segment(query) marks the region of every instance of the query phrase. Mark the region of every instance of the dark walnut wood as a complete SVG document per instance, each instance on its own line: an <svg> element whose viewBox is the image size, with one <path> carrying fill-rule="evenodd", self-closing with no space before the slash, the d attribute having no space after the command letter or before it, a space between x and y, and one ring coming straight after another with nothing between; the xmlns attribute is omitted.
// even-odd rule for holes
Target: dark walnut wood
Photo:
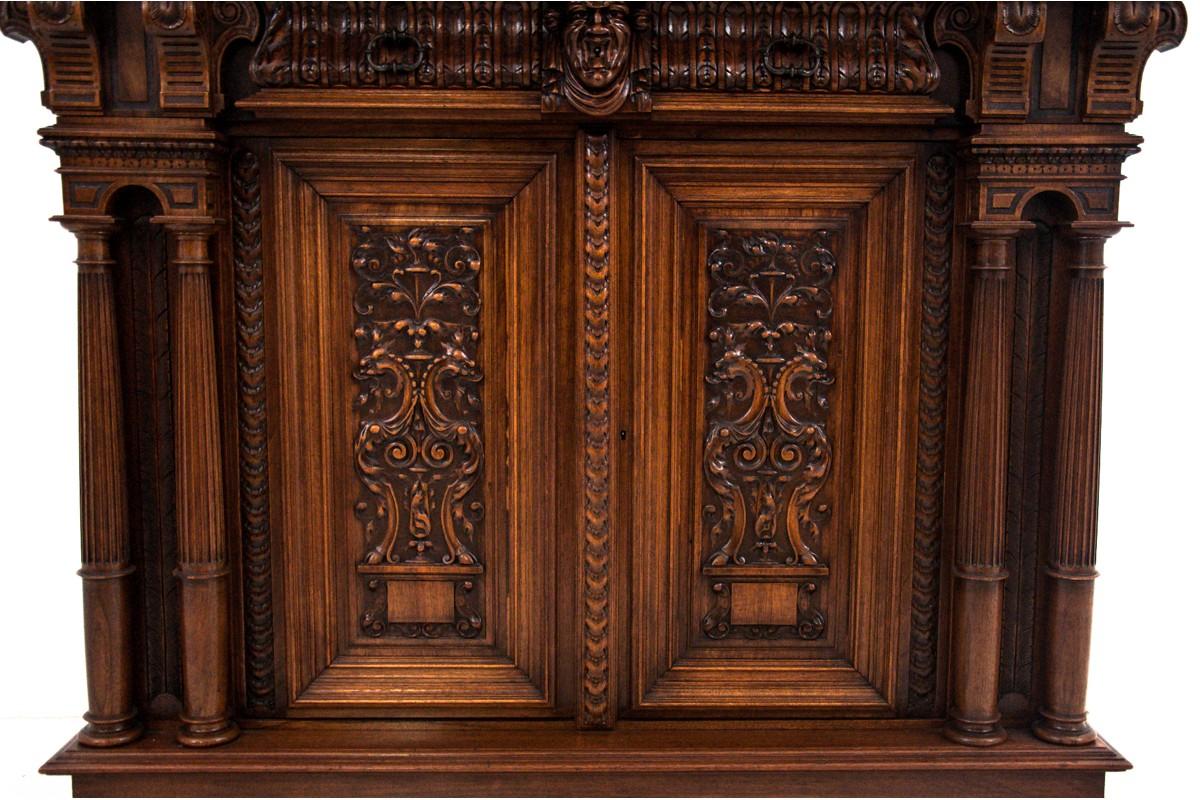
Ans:
<svg viewBox="0 0 1200 800"><path fill-rule="evenodd" d="M1187 23L1182 3L0 3L0 30L37 46L45 67L43 101L58 117L42 136L61 158L65 227L78 237L86 726L43 770L73 776L77 794L743 794L1098 795L1106 773L1130 766L1088 726L1086 691L1096 547L1104 241L1117 232L1122 163L1141 142L1123 129L1140 112L1139 83L1149 54L1180 44Z"/></svg>

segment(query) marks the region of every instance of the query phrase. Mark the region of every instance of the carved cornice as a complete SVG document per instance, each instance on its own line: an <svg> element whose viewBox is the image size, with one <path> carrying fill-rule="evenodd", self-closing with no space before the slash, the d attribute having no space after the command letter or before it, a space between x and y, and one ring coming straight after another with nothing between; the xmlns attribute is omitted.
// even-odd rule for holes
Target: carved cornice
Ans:
<svg viewBox="0 0 1200 800"><path fill-rule="evenodd" d="M62 160L64 166L71 167L145 169L154 170L217 169L226 148L218 141L183 141L172 139L153 139L61 138L48 134L42 140L42 144L52 149Z"/></svg>
<svg viewBox="0 0 1200 800"><path fill-rule="evenodd" d="M1028 201L1042 192L1055 192L1073 204L1078 219L1089 220L1115 219L1122 164L1125 158L1138 151L1136 137L1126 136L1123 140L1100 143L1032 144L990 141L969 143L961 149L962 163L981 220L1019 220Z"/></svg>

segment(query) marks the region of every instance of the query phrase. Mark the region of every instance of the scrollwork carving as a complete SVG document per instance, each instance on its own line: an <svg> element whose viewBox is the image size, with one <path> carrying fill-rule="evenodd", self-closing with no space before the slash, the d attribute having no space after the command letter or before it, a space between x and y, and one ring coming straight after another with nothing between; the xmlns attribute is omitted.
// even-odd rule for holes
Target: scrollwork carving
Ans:
<svg viewBox="0 0 1200 800"><path fill-rule="evenodd" d="M707 432L704 448L706 542L710 548L706 563L715 566L754 564L811 566L821 563L816 546L830 506L821 497L833 459L827 432L828 388L834 381L828 361L833 303L829 288L837 265L830 232L819 231L798 235L768 231L746 232L715 230L707 261L711 284L708 304L710 353L706 406Z"/></svg>
<svg viewBox="0 0 1200 800"><path fill-rule="evenodd" d="M710 586L713 596L713 604L701 622L701 630L707 638L720 641L728 638L758 640L775 640L788 636L805 641L813 641L823 638L826 628L826 620L824 614L817 606L818 585L813 581L805 581L797 585L796 620L794 625L760 624L733 624L731 617L732 610L731 585L723 581L715 581Z"/></svg>
<svg viewBox="0 0 1200 800"><path fill-rule="evenodd" d="M358 384L359 431L354 449L356 469L365 492L356 508L369 546L362 564L478 564L476 531L484 513L480 487L483 450L479 385L483 378L478 365L480 296L477 279L481 264L476 227L424 227L402 231L360 227L350 264L358 281L354 299L358 361L354 376Z"/></svg>

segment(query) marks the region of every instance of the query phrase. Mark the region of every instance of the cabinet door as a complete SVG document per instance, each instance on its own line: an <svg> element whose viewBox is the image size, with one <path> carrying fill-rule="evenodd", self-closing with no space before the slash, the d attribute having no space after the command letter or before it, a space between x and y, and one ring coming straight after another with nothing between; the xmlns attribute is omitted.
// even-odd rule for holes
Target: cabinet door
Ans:
<svg viewBox="0 0 1200 800"><path fill-rule="evenodd" d="M555 335L560 225L571 231L570 209L559 210L561 164L570 146L427 141L387 146L280 144L270 152L274 195L268 292L277 395L278 473L288 705L291 714L468 715L546 715L561 711L559 671L569 674L572 649L556 646L572 622L572 597L554 597L560 547L555 509L559 398Z"/></svg>
<svg viewBox="0 0 1200 800"><path fill-rule="evenodd" d="M906 685L914 500L920 308L919 218L915 213L915 150L907 146L843 146L637 142L628 146L635 240L629 248L633 368L630 384L632 417L631 677L628 707L633 714L738 714L750 710L790 716L867 716L896 714Z"/></svg>

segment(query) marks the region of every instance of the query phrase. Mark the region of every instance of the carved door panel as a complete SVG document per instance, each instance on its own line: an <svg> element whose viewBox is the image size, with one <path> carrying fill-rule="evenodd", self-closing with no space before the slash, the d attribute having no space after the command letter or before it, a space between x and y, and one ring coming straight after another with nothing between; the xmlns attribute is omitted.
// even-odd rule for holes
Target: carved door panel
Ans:
<svg viewBox="0 0 1200 800"><path fill-rule="evenodd" d="M632 297L632 451L631 677L627 707L634 715L743 713L747 708L791 716L888 715L899 712L906 688L914 495L920 323L919 218L914 212L916 151L910 146L722 145L640 142L628 146L634 235L627 251L629 293Z"/></svg>
<svg viewBox="0 0 1200 800"><path fill-rule="evenodd" d="M569 674L572 648L558 646L572 626L572 602L554 589L564 548L556 538L555 495L560 381L555 373L560 247L555 239L571 207L559 208L562 175L571 178L569 145L417 142L392 147L280 144L269 153L275 201L269 218L274 245L267 276L278 392L278 517L281 548L288 713L471 716L563 714L561 673Z"/></svg>

